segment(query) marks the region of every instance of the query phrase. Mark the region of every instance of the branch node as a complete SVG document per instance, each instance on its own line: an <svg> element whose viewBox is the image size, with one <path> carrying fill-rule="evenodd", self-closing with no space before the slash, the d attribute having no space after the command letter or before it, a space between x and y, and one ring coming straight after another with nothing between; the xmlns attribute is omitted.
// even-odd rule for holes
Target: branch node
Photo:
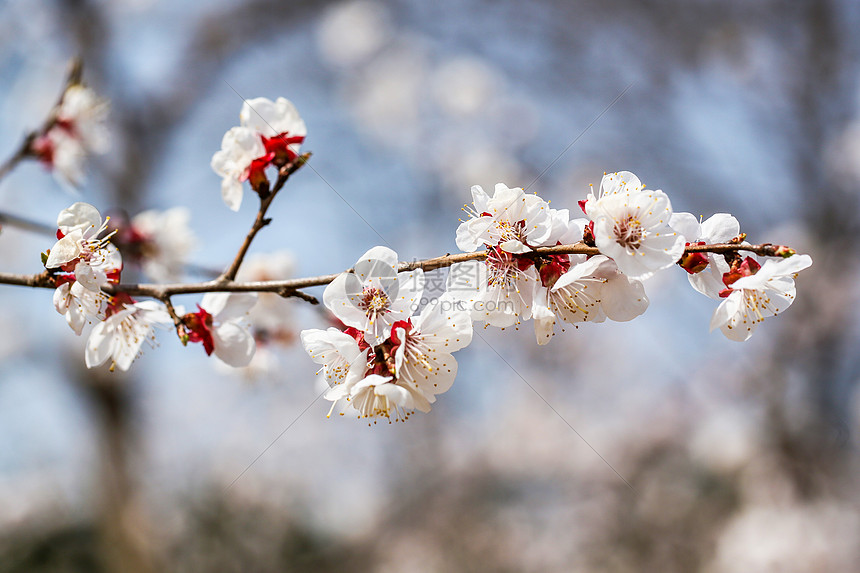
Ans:
<svg viewBox="0 0 860 573"><path fill-rule="evenodd" d="M284 288L277 291L278 295L284 298L288 298L293 297L298 298L313 305L319 305L319 300L314 296L295 289L288 288Z"/></svg>

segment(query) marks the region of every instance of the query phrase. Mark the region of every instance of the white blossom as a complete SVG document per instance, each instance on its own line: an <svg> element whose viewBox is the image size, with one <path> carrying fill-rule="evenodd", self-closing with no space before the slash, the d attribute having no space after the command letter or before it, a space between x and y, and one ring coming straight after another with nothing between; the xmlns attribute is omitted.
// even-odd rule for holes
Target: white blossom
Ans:
<svg viewBox="0 0 860 573"><path fill-rule="evenodd" d="M628 171L622 171L613 173L605 173L601 181L599 188L598 195L595 197L592 187L582 208L592 221L599 213L595 210L601 200L614 195L624 195L629 196L643 191L645 186L636 175Z"/></svg>
<svg viewBox="0 0 860 573"><path fill-rule="evenodd" d="M88 154L107 152L109 144L109 136L106 124L108 109L108 103L89 88L76 83L66 90L60 103L54 111L54 120L48 130L35 139L31 148L33 152L41 161L52 169L60 182L75 187L83 181L83 166Z"/></svg>
<svg viewBox="0 0 860 573"><path fill-rule="evenodd" d="M90 322L103 320L109 299L108 295L99 290L94 291L86 288L77 281L63 283L55 289L53 296L53 304L58 313L65 316L67 323L79 337L85 325Z"/></svg>
<svg viewBox="0 0 860 573"><path fill-rule="evenodd" d="M92 153L105 153L109 147L109 135L106 123L109 106L108 101L100 97L91 89L80 84L70 86L66 91L56 115L58 123L65 126L64 128L80 140L85 148Z"/></svg>
<svg viewBox="0 0 860 573"><path fill-rule="evenodd" d="M377 345L389 337L392 323L411 317L424 290L424 275L421 269L398 273L398 255L388 247L377 246L367 251L354 265L354 272L342 273L326 287L323 296L324 305L346 325L356 328L366 333L365 338L370 345Z"/></svg>
<svg viewBox="0 0 860 573"><path fill-rule="evenodd" d="M812 264L812 259L807 255L795 255L785 259L767 259L755 273L740 278L730 284L728 294L714 312L710 325L711 331L718 327L728 339L738 341L744 341L750 338L755 327L767 317L774 316L786 310L792 303L796 295L795 275Z"/></svg>
<svg viewBox="0 0 860 573"><path fill-rule="evenodd" d="M63 129L53 128L33 142L34 153L46 166L52 170L57 181L61 183L64 187L73 189L81 185L85 178L84 169L87 155L87 151L81 141Z"/></svg>
<svg viewBox="0 0 860 573"><path fill-rule="evenodd" d="M529 265L525 270L521 269L521 262L515 256L496 248L489 250L487 257L484 261L469 261L452 265L448 276L446 290L451 296L464 303L470 314L473 321L480 321L496 327L504 328L516 325L532 317L532 300L535 286L541 282L533 265Z"/></svg>
<svg viewBox="0 0 860 573"><path fill-rule="evenodd" d="M110 234L105 235L108 220L103 221L97 209L88 203L77 202L59 214L57 223L60 237L50 251L45 264L46 268L60 270L74 273L74 279L88 289L96 291L107 284L111 278L116 278L122 267L121 255L114 245L110 244Z"/></svg>
<svg viewBox="0 0 860 573"><path fill-rule="evenodd" d="M740 225L736 218L729 214L723 213L717 213L701 223L696 217L689 213L673 213L670 222L670 226L684 237L686 242L690 243L703 242L707 244L716 244L725 243L740 235ZM729 272L729 265L723 255L712 253L702 253L708 263L707 267L699 273L688 274L689 283L699 292L714 299L720 299L719 294L725 287L722 280L724 273Z"/></svg>
<svg viewBox="0 0 860 573"><path fill-rule="evenodd" d="M300 336L304 348L314 362L323 366L318 373L322 373L332 390L325 397L330 400L336 400L349 394L350 385L345 383L351 369L353 373L353 384L361 375L356 373L358 369L366 369L368 358L366 352L361 350L357 341L351 336L335 328L331 327L326 330L315 329L303 330Z"/></svg>
<svg viewBox="0 0 860 573"><path fill-rule="evenodd" d="M328 418L341 401L349 403L358 411L359 417L383 417L398 420L405 420L413 409L429 410L429 403L417 389L399 384L395 381L394 375L388 372L386 367L376 362L376 353L364 343L361 331L355 331L361 342L346 332L333 328L325 330L314 329L302 331L301 336L303 345L313 361L323 366L318 373L322 373L330 386L323 397L333 402ZM374 367L387 372L383 374L374 373Z"/></svg>
<svg viewBox="0 0 860 573"><path fill-rule="evenodd" d="M435 400L435 395L446 392L452 385L457 373L457 363L451 353L470 345L473 333L470 315L456 300L445 294L426 306L419 315L407 322L399 322L394 325L391 338L395 346L395 375L398 383L418 392L423 400L412 398L416 408L426 411Z"/></svg>
<svg viewBox="0 0 860 573"><path fill-rule="evenodd" d="M657 271L673 265L685 251L684 239L669 226L672 210L669 198L661 191L644 190L643 186L631 172L622 172L605 175L601 184L600 198L596 198L591 193L585 205L586 212L594 222L595 243L601 253L613 258L621 271L631 278L642 280L650 277Z"/></svg>
<svg viewBox="0 0 860 573"><path fill-rule="evenodd" d="M237 211L241 205L243 193L242 183L248 179L255 190L264 184L269 185L264 170L271 164L279 166L295 159L307 132L305 124L292 102L280 97L274 102L265 98L255 98L244 102L240 115L241 126L231 128L223 137L221 149L212 156L211 167L222 179L222 198L230 209Z"/></svg>
<svg viewBox="0 0 860 573"><path fill-rule="evenodd" d="M273 102L265 97L259 97L244 101L240 114L241 126L252 129L258 133L268 138L279 137L303 137L307 135L307 129L305 123L293 103L285 98L279 97ZM297 154L299 149L299 143L294 143L289 145L293 153Z"/></svg>
<svg viewBox="0 0 860 573"><path fill-rule="evenodd" d="M541 282L536 282L532 315L537 342L542 345L547 343L553 334L556 317L570 324L588 321L597 321L602 314L599 306L605 279L594 276L599 266L610 259L600 255L587 259L585 255L572 255L570 259L570 268L545 287Z"/></svg>
<svg viewBox="0 0 860 573"><path fill-rule="evenodd" d="M510 253L525 253L531 251L533 247L541 246L549 239L553 226L553 222L548 204L536 195L528 195L520 188L508 188L504 183L497 183L492 199L477 185L472 187L473 209L469 209L470 219L458 226L456 242L459 248L464 251L474 251L483 245L493 247L497 245L503 250Z"/></svg>
<svg viewBox="0 0 860 573"><path fill-rule="evenodd" d="M87 342L85 361L88 368L101 365L110 358L115 366L124 371L128 370L132 362L139 355L143 341L148 341L154 346L154 326L169 326L172 322L163 304L155 301L144 301L125 305L94 327Z"/></svg>
<svg viewBox="0 0 860 573"><path fill-rule="evenodd" d="M214 353L218 358L230 366L239 367L248 365L254 355L256 346L254 338L249 331L246 316L258 299L255 293L235 293L219 292L205 294L198 308L198 312L184 315L183 321L189 332L189 340L193 342L202 342L208 355Z"/></svg>
<svg viewBox="0 0 860 573"><path fill-rule="evenodd" d="M648 307L650 302L645 292L643 283L624 274L619 270L615 262L611 259L602 263L593 276L605 280L601 293L601 298L599 307L600 311L591 321L602 322L604 316L612 321L621 322L629 321L643 314Z"/></svg>
<svg viewBox="0 0 860 573"><path fill-rule="evenodd" d="M223 178L221 188L222 198L227 206L234 211L239 211L243 196L242 182L249 178L252 161L265 155L266 151L261 137L255 130L245 127L233 127L224 136L222 140L221 149L213 155L211 162L212 169Z"/></svg>
<svg viewBox="0 0 860 573"><path fill-rule="evenodd" d="M424 409L424 405L420 400L421 395L411 391L406 387L393 383L391 376L383 376L376 374L371 374L353 384L350 389L350 400L354 407L359 413L359 418L383 417L397 421L408 419L411 410L418 409Z"/></svg>

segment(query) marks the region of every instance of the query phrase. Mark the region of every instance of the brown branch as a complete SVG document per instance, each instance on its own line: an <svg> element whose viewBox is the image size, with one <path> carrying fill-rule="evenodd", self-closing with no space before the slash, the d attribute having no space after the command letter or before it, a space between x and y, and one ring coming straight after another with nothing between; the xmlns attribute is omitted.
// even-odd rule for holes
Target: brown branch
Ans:
<svg viewBox="0 0 860 573"><path fill-rule="evenodd" d="M24 275L8 273L0 273L0 284L5 284L35 288L56 288L55 282L47 270L39 274L31 275Z"/></svg>
<svg viewBox="0 0 860 573"><path fill-rule="evenodd" d="M313 305L319 305L319 300L313 296L298 290L292 289L282 289L276 293L285 298L293 297L298 298Z"/></svg>
<svg viewBox="0 0 860 573"><path fill-rule="evenodd" d="M9 226L37 233L55 236L57 230L56 225L49 225L8 213L0 212L0 225L5 226Z"/></svg>
<svg viewBox="0 0 860 573"><path fill-rule="evenodd" d="M228 283L234 281L246 254L257 233L271 222L265 215L278 192L282 189L284 185L291 175L305 164L310 157L311 153L304 153L291 162L280 168L278 178L273 188L262 196L259 209L254 222L231 265L215 282L222 283Z"/></svg>
<svg viewBox="0 0 860 573"><path fill-rule="evenodd" d="M197 294L211 292L270 292L286 297L295 297L313 303L318 299L299 290L304 288L327 285L341 273L312 277L282 280L246 282L225 282L218 280L196 283L156 284L119 284L104 286L103 291L109 294L123 292L131 296L140 296L154 298L164 302L172 296L186 294ZM687 245L685 253L710 252L720 254L751 252L761 256L782 257L793 251L783 246L769 244L755 245L726 243L707 245ZM430 271L462 262L485 260L488 251L478 251L470 253L449 254L419 261L400 263L399 272L419 269ZM55 288L54 281L46 271L38 275L23 275L0 273L0 284L6 284L39 288ZM581 243L535 248L531 256L570 254L598 255L598 249Z"/></svg>
<svg viewBox="0 0 860 573"><path fill-rule="evenodd" d="M181 317L177 313L169 296L165 296L159 299L165 306L168 313L173 321L177 334L183 340L184 330L183 332L184 323Z"/></svg>

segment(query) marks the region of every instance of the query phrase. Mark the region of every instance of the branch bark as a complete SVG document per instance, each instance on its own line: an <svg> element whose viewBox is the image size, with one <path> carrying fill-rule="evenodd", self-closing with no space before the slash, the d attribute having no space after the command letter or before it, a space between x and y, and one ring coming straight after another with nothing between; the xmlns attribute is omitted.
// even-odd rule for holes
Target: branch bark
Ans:
<svg viewBox="0 0 860 573"><path fill-rule="evenodd" d="M231 265L215 282L220 283L228 283L234 280L252 242L259 231L270 223L271 219L265 217L269 207L278 193L283 187L291 175L303 166L310 157L311 153L304 153L291 162L280 168L278 178L274 186L261 200L260 206L255 220Z"/></svg>
<svg viewBox="0 0 860 573"><path fill-rule="evenodd" d="M131 296L151 297L162 301L176 295L215 292L271 292L286 297L297 297L312 303L317 302L316 298L299 290L307 288L326 285L333 281L340 273L312 277L270 281L240 282L216 280L197 283L151 284L144 283L108 285L102 289L109 294L124 292ZM711 252L721 254L749 252L768 257L781 256L787 247L770 244L753 245L729 243L706 245L687 245L685 253ZM418 261L400 263L399 272L419 269L430 271L462 262L485 260L488 251L480 251L470 253L448 254ZM38 288L55 288L54 281L46 271L36 275L27 275L0 273L0 284L5 284ZM600 250L582 243L535 248L530 256L573 254L598 255Z"/></svg>

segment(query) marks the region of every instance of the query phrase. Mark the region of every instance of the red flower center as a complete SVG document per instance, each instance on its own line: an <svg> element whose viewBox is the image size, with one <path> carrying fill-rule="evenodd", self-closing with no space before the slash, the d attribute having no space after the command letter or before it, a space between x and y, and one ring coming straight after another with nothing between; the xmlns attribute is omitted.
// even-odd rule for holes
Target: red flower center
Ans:
<svg viewBox="0 0 860 573"><path fill-rule="evenodd" d="M211 355L214 349L214 343L211 330L213 323L212 315L202 308L197 304L198 312L185 314L182 319L188 331L188 340L196 343L201 341L208 356Z"/></svg>
<svg viewBox="0 0 860 573"><path fill-rule="evenodd" d="M734 289L730 288L732 284L742 277L749 276L756 274L761 267L759 263L750 257L746 257L740 264L734 263L730 270L724 274L722 279L727 288L719 292L719 296L724 298L729 296Z"/></svg>

